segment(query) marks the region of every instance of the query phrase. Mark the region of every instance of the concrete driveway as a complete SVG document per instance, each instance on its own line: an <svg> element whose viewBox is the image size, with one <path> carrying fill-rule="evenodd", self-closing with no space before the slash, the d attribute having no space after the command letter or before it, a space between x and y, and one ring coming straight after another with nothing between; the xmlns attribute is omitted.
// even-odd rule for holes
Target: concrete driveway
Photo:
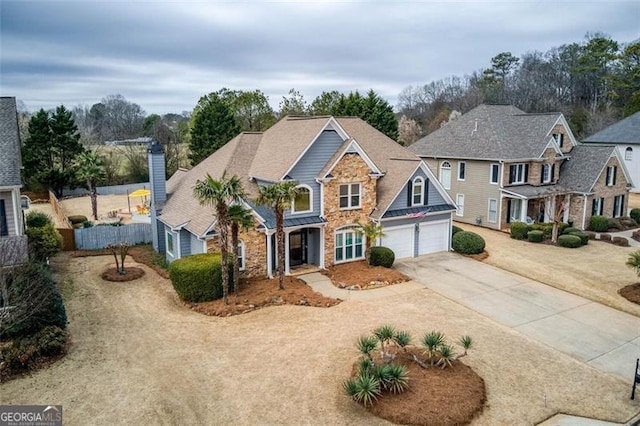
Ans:
<svg viewBox="0 0 640 426"><path fill-rule="evenodd" d="M640 355L640 318L529 279L453 253L438 253L417 258L397 261L394 267L413 278L417 283L521 333L602 371L614 374L632 383L636 360Z"/></svg>

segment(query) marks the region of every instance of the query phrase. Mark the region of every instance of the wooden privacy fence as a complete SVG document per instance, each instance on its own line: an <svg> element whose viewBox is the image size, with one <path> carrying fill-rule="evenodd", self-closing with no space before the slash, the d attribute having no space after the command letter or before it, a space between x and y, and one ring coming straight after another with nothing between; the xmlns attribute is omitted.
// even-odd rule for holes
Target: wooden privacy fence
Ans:
<svg viewBox="0 0 640 426"><path fill-rule="evenodd" d="M62 250L65 251L72 251L76 249L75 242L75 238L74 229L66 228L56 228L62 237L63 241L63 245Z"/></svg>
<svg viewBox="0 0 640 426"><path fill-rule="evenodd" d="M117 244L122 242L126 242L132 245L143 243L148 243L152 241L152 236L151 225L146 223L139 223L120 226L96 226L89 228L84 228L74 229L76 250L92 250L105 248L110 244Z"/></svg>

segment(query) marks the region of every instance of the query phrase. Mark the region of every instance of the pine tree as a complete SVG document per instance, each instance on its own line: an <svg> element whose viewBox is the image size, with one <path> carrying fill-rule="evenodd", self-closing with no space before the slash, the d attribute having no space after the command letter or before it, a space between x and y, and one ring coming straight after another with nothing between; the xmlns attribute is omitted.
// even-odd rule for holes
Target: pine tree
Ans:
<svg viewBox="0 0 640 426"><path fill-rule="evenodd" d="M191 152L189 156L192 165L196 165L223 146L239 133L240 129L236 122L233 112L225 101L223 101L216 93L212 93L204 96L200 99L195 109L192 124L190 148Z"/></svg>

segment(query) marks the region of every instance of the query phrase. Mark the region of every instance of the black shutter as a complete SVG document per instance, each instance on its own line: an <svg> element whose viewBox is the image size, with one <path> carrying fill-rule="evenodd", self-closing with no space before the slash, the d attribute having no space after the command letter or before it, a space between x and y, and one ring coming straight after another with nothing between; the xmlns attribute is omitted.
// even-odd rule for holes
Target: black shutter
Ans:
<svg viewBox="0 0 640 426"><path fill-rule="evenodd" d="M555 176L555 164L552 164L551 166L551 170L550 181L553 182L554 182Z"/></svg>
<svg viewBox="0 0 640 426"><path fill-rule="evenodd" d="M592 201L592 215L598 215L598 213L596 207L597 207L596 203L596 199L595 197Z"/></svg>
<svg viewBox="0 0 640 426"><path fill-rule="evenodd" d="M515 180L515 175L516 167L513 165L510 166L509 175L509 182L510 184L514 182Z"/></svg>
<svg viewBox="0 0 640 426"><path fill-rule="evenodd" d="M428 205L429 186L429 179L425 179L424 184L423 192L424 198L424 203L423 203L425 206Z"/></svg>
<svg viewBox="0 0 640 426"><path fill-rule="evenodd" d="M609 167L607 167L606 172L606 178L605 185L609 185L610 176L611 168Z"/></svg>
<svg viewBox="0 0 640 426"><path fill-rule="evenodd" d="M509 223L511 222L511 199L508 199L507 206L507 215L506 222Z"/></svg>
<svg viewBox="0 0 640 426"><path fill-rule="evenodd" d="M8 229L6 213L5 206L5 200L0 200L0 236L8 236Z"/></svg>
<svg viewBox="0 0 640 426"><path fill-rule="evenodd" d="M412 181L410 180L407 185L407 207L411 207L413 199L412 198Z"/></svg>
<svg viewBox="0 0 640 426"><path fill-rule="evenodd" d="M613 166L613 185L616 185L616 179L617 171L617 167L615 166Z"/></svg>
<svg viewBox="0 0 640 426"><path fill-rule="evenodd" d="M544 174L545 164L543 164L541 165L540 176L540 184L543 184L544 182Z"/></svg>
<svg viewBox="0 0 640 426"><path fill-rule="evenodd" d="M564 135L565 134L561 133L559 135L559 147L562 148L563 146Z"/></svg>
<svg viewBox="0 0 640 426"><path fill-rule="evenodd" d="M525 164L524 167L524 183L528 183L528 172L529 168L528 164Z"/></svg>
<svg viewBox="0 0 640 426"><path fill-rule="evenodd" d="M618 198L616 197L614 197L613 210L612 214L612 218L614 218L616 217L616 213L618 202Z"/></svg>

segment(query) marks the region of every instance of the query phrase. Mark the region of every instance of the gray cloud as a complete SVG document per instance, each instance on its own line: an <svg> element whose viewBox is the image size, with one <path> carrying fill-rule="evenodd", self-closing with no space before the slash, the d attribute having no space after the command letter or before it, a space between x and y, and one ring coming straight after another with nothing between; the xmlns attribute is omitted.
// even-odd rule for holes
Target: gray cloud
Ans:
<svg viewBox="0 0 640 426"><path fill-rule="evenodd" d="M0 20L0 90L3 95L15 95L33 109L58 105L92 104L109 94L120 93L149 112L165 113L192 109L200 96L223 87L264 90L275 107L292 86L299 90L310 100L324 90L375 90L394 104L399 91L411 84L422 84L454 74L463 74L488 66L491 57L502 51L510 51L517 55L582 40L587 32L603 31L622 43L640 38L640 2L556 2L552 1L506 2L464 1L460 2L336 3L171 3L150 1L112 2L3 1Z"/></svg>

